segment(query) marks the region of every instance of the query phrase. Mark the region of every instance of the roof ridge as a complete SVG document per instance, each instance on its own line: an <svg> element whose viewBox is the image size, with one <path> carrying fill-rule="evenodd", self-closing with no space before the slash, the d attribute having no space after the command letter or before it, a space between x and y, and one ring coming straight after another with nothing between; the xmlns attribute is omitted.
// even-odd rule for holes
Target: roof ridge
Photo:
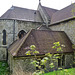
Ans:
<svg viewBox="0 0 75 75"><path fill-rule="evenodd" d="M54 10L58 10L59 9L49 8L51 7L41 6L43 7Z"/></svg>
<svg viewBox="0 0 75 75"><path fill-rule="evenodd" d="M46 11L44 7L42 5L42 9L45 14L46 15L48 19L50 19L49 15Z"/></svg>
<svg viewBox="0 0 75 75"><path fill-rule="evenodd" d="M75 5L75 3L71 3L73 4L68 5L65 7L60 10L62 10L74 5Z"/></svg>
<svg viewBox="0 0 75 75"><path fill-rule="evenodd" d="M65 7L58 11L54 13L53 14L51 20L51 25L57 23L64 21L66 21L70 19L74 18L75 15L73 16L71 11L75 9L72 8L75 8L75 3L71 4ZM70 14L66 15L68 11L68 13ZM56 16L59 15L61 16ZM65 15L65 16L64 17L64 15ZM63 18L60 18L61 17Z"/></svg>
<svg viewBox="0 0 75 75"><path fill-rule="evenodd" d="M13 6L11 7L18 8L30 10L36 11L37 10L26 8L17 6Z"/></svg>
<svg viewBox="0 0 75 75"><path fill-rule="evenodd" d="M10 13L8 16L10 16L12 13L12 16L14 12L15 13L15 12L13 6L8 10L11 10ZM16 17L16 16L14 13L14 17ZM13 9L11 9L11 8L12 8Z"/></svg>
<svg viewBox="0 0 75 75"><path fill-rule="evenodd" d="M74 5L75 3L71 4L61 9L53 14L53 15L69 7Z"/></svg>

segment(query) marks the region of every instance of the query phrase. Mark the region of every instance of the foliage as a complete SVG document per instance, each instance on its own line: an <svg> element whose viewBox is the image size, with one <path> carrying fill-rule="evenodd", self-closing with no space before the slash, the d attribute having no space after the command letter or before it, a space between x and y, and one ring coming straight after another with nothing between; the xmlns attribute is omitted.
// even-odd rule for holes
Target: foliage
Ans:
<svg viewBox="0 0 75 75"><path fill-rule="evenodd" d="M34 74L32 75L37 75L44 74L44 72L46 69L46 67L45 67L48 60L51 60L57 62L56 59L61 57L59 55L61 54L54 54L48 53L44 55L46 56L41 59L41 58L38 59L34 58L31 63L32 64L39 69L35 71L37 72L32 73ZM28 51L24 54L28 55L32 55L31 54L35 56L35 58L38 53L39 55L39 51L37 51L35 45L31 45L30 48L31 50ZM51 48L58 50L56 51L63 51L61 47L63 46L64 48L64 45L60 45L60 43L58 42L54 42L56 43L52 43L55 45ZM50 62L52 63L49 64L50 68L54 68L55 67L54 63ZM43 69L42 67L43 65Z"/></svg>
<svg viewBox="0 0 75 75"><path fill-rule="evenodd" d="M0 61L0 75L8 75L9 73L9 69L8 65L6 61Z"/></svg>
<svg viewBox="0 0 75 75"><path fill-rule="evenodd" d="M39 53L40 52L34 49L36 49L35 45L31 45L30 48L31 48L31 52L30 50L25 53L27 55L32 55L30 54L35 55Z"/></svg>

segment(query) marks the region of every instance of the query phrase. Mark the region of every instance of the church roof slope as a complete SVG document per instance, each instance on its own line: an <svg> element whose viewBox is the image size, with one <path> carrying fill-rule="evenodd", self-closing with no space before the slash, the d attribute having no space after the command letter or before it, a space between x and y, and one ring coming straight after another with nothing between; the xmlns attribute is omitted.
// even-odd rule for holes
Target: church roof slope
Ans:
<svg viewBox="0 0 75 75"><path fill-rule="evenodd" d="M45 11L48 15L51 20L53 14L59 10L51 8L43 6L42 6Z"/></svg>
<svg viewBox="0 0 75 75"><path fill-rule="evenodd" d="M36 51L37 49L40 53L37 55L42 55L49 52L51 53L58 53L57 51L55 50L57 49L52 49L53 44L54 42L58 42L59 41L62 46L62 44L66 46L62 48L64 50L61 52L59 52L60 53L64 52L62 53L73 52L72 45L71 41L69 39L65 33L66 32L61 31L57 31L43 30L32 30L26 34L23 38L18 40L10 46L8 50L9 50L10 53L14 56L26 56L25 53L27 51L31 48L28 48L32 45L35 45L36 47Z"/></svg>
<svg viewBox="0 0 75 75"><path fill-rule="evenodd" d="M74 18L75 14L75 10L74 12L75 8L75 3L73 4L72 4L60 10L53 14L51 20L51 24L57 23L63 21L73 18Z"/></svg>
<svg viewBox="0 0 75 75"><path fill-rule="evenodd" d="M39 11L30 9L23 8L14 6L13 6L3 14L0 18L1 19L14 19L27 21L40 22L42 22L42 18L40 16Z"/></svg>

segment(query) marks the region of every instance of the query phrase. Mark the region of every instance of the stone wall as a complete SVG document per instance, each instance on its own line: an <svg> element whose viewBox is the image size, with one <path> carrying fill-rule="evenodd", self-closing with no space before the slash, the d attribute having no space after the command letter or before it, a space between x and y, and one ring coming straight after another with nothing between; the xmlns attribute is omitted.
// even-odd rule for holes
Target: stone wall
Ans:
<svg viewBox="0 0 75 75"><path fill-rule="evenodd" d="M6 37L7 45L9 45L13 43L13 40L14 42L17 38L17 34L18 36L19 31L23 30L27 32L31 29L35 29L41 25L43 24L39 22L29 22L16 20L0 20L0 46L2 46L3 34L2 30L3 31L5 28L6 32Z"/></svg>
<svg viewBox="0 0 75 75"><path fill-rule="evenodd" d="M6 48L0 47L0 60L6 60L7 58L7 52Z"/></svg>
<svg viewBox="0 0 75 75"><path fill-rule="evenodd" d="M2 44L3 38L3 32L2 32L5 28L6 32L6 44L8 45L12 43L13 41L13 20L0 20L0 46L4 45Z"/></svg>
<svg viewBox="0 0 75 75"><path fill-rule="evenodd" d="M13 42L13 20L0 20L0 60L6 60L7 56L7 46ZM6 30L6 45L3 45L3 30Z"/></svg>
<svg viewBox="0 0 75 75"><path fill-rule="evenodd" d="M56 61L48 60L48 61L46 65L47 70L52 71L52 70L56 70L60 67L63 68L68 68L72 67L74 63L73 62L73 53L67 53L65 54L64 52L63 56L64 54L64 61L63 60L61 56L61 60L60 63L61 65L59 67L58 65L58 59L54 60ZM54 68L51 69L49 65L50 63L50 62L54 64ZM62 65L63 61L64 63L64 65Z"/></svg>
<svg viewBox="0 0 75 75"><path fill-rule="evenodd" d="M19 31L24 30L26 32L27 32L32 29L36 29L43 24L39 22L28 22L16 20L15 23L15 38L16 38L19 32Z"/></svg>
<svg viewBox="0 0 75 75"><path fill-rule="evenodd" d="M64 31L68 36L74 45L75 43L75 20L73 20L69 21L63 22L53 25L52 25L48 27L54 31Z"/></svg>
<svg viewBox="0 0 75 75"><path fill-rule="evenodd" d="M36 68L31 64L30 65L31 61L31 58L21 57L13 58L11 54L8 60L10 67L10 73L13 75L30 75L34 72Z"/></svg>
<svg viewBox="0 0 75 75"><path fill-rule="evenodd" d="M51 30L53 30L53 31L64 31L67 35L73 44L75 44L75 20L70 20L70 21L62 22L57 24L58 24L52 25L51 26L49 25L49 27ZM66 59L68 62L66 62L66 65L68 65L67 63L70 62L72 60L68 61L68 59L70 59L70 58L66 58ZM75 58L74 57L75 57L75 53L74 53L74 57L73 57L75 62ZM69 57L69 55L67 55L66 57ZM75 52L75 51L74 51Z"/></svg>
<svg viewBox="0 0 75 75"><path fill-rule="evenodd" d="M24 31L28 32L30 29L36 29L38 27L43 24L39 22L37 23L37 22L26 22L26 21L19 21L19 20L0 20L0 56L3 61L4 57L3 56L6 56L6 53L5 52L6 52L5 46L6 48L10 46L10 44L12 44L15 40L18 39L18 36L17 36L20 30L24 30ZM3 45L3 32L1 31L6 30L6 45ZM4 51L3 55L1 55L1 53ZM3 57L3 59L2 58ZM4 55L5 54L5 55ZM6 57L5 58L6 58Z"/></svg>
<svg viewBox="0 0 75 75"><path fill-rule="evenodd" d="M26 75L28 75L28 73L32 74L35 70L36 69L31 63L30 65L31 61L31 58L27 59L14 59L14 67L13 72L14 74L19 72L17 71L21 71L18 73L22 73L21 72L25 74ZM22 74L17 74L19 75L20 75Z"/></svg>
<svg viewBox="0 0 75 75"><path fill-rule="evenodd" d="M12 57L12 55L9 53L9 58L8 58L8 62L10 67L10 71L12 75L21 75L22 73L23 75L32 75L32 74L36 70L36 67L34 65L30 64L32 60L34 57L16 57L14 58L14 57ZM58 67L58 59L56 59L56 62L52 60L48 60L47 63L45 67L46 67L46 69L45 72L48 72L49 71L57 70ZM73 53L71 54L69 53L64 54L65 55L65 60L64 61L65 62L65 65L64 66L62 66L62 62L61 62L61 66L60 67L62 67L62 68L68 68L71 67L71 65L73 65ZM50 68L50 65L49 65L50 63L54 63L54 65L55 67L54 68ZM42 58L39 56L39 58ZM38 59L38 56L37 59ZM72 64L70 65L70 64ZM42 57L43 58L43 57Z"/></svg>
<svg viewBox="0 0 75 75"><path fill-rule="evenodd" d="M72 66L73 66L73 54L66 54L65 57L65 67L68 68Z"/></svg>

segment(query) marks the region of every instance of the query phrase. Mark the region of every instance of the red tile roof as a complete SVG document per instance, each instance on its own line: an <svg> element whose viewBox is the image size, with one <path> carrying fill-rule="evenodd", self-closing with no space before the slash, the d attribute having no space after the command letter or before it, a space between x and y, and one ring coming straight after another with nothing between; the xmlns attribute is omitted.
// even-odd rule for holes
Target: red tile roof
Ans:
<svg viewBox="0 0 75 75"><path fill-rule="evenodd" d="M60 44L62 44L66 46L63 48L63 53L72 52L73 52L72 45L71 41L70 40L65 33L66 32L61 31L57 31L43 30L32 30L26 34L23 38L18 40L10 46L8 50L9 50L10 53L14 56L26 56L25 53L28 49L29 51L29 47L32 45L35 45L36 47L36 51L37 49L40 53L39 54L41 55L49 52L52 53L57 53L56 48L55 50L53 49L52 48L54 42L58 42L59 40ZM61 53L62 53L62 52L58 52Z"/></svg>

